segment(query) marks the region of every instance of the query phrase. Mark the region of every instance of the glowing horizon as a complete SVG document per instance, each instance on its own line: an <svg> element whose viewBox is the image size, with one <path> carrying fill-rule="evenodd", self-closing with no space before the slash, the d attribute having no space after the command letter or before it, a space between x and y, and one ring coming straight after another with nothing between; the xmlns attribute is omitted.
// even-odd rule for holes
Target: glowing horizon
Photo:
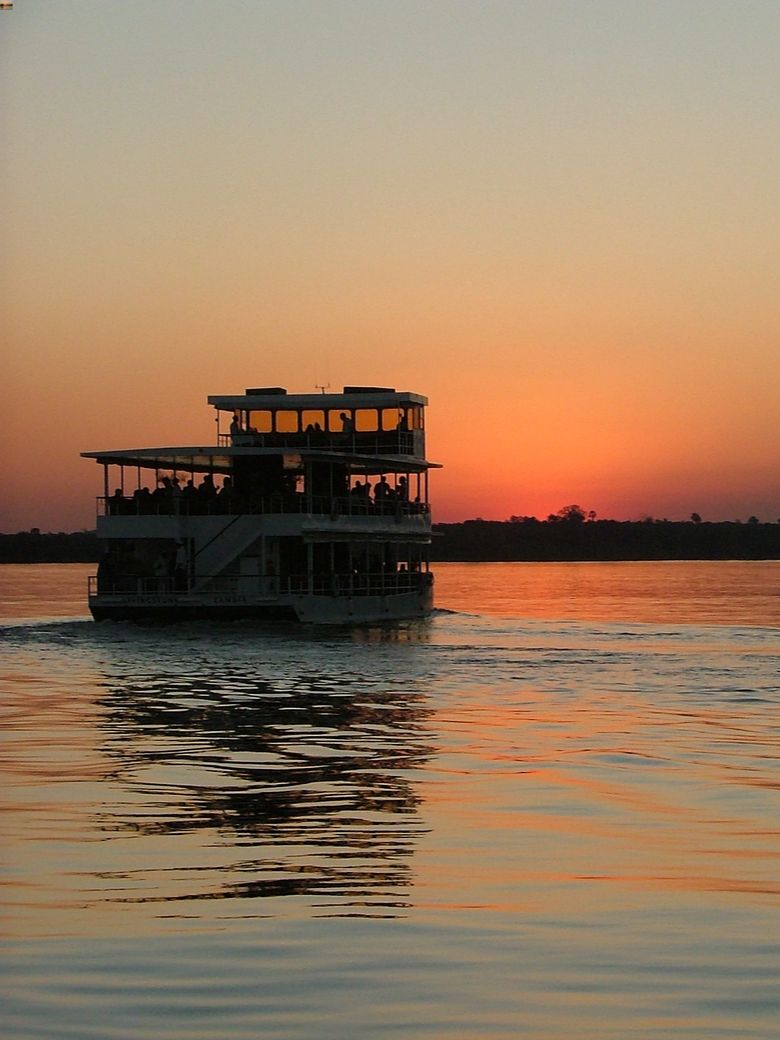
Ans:
<svg viewBox="0 0 780 1040"><path fill-rule="evenodd" d="M431 477L435 521L548 514L574 501L606 518L779 519L780 461L776 187L779 74L774 54L780 11L771 3L626 6L613 0L487 5L267 5L170 3L98 6L73 0L66 5L20 5L2 16L0 52L10 154L4 163L7 227L1 280L8 359L7 471L0 530L93 528L95 496L101 492L99 468L78 456L84 450L209 442L214 426L206 395L277 383L299 392L362 382L428 395L428 455L446 468Z"/></svg>

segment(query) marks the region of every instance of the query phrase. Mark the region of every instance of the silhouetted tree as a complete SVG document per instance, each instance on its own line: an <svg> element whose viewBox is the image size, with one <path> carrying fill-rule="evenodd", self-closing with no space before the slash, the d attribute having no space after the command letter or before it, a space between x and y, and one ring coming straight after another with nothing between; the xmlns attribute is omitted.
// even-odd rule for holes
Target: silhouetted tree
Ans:
<svg viewBox="0 0 780 1040"><path fill-rule="evenodd" d="M690 518L693 523L698 524L702 523L702 517L697 512L693 512Z"/></svg>
<svg viewBox="0 0 780 1040"><path fill-rule="evenodd" d="M560 509L556 515L559 520L571 523L581 523L585 520L586 516L585 510L580 506L576 504L572 504Z"/></svg>

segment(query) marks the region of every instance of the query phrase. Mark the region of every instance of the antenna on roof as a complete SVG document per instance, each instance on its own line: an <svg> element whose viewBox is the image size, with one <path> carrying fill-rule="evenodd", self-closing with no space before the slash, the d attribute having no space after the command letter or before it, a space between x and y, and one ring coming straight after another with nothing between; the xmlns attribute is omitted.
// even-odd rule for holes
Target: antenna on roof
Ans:
<svg viewBox="0 0 780 1040"><path fill-rule="evenodd" d="M330 388L330 384L315 384L316 388L320 389L321 393L324 394L326 393L326 390Z"/></svg>

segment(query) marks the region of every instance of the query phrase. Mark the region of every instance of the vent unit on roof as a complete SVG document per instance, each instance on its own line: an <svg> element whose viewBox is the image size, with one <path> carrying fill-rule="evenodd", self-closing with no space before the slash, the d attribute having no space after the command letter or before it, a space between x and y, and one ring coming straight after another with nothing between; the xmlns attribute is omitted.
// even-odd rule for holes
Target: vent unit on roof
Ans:
<svg viewBox="0 0 780 1040"><path fill-rule="evenodd" d="M285 388L277 387L265 387L261 388L248 388L244 391L246 396L258 396L281 395L286 395L287 391Z"/></svg>
<svg viewBox="0 0 780 1040"><path fill-rule="evenodd" d="M342 389L344 394L361 394L384 393L395 393L395 389L386 387L362 386L346 386Z"/></svg>

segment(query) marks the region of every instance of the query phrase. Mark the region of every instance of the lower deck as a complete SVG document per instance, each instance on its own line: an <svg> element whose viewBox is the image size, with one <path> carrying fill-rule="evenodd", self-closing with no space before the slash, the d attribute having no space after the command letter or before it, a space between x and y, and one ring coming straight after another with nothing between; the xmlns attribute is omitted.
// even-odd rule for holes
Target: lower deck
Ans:
<svg viewBox="0 0 780 1040"><path fill-rule="evenodd" d="M433 604L433 576L428 573L419 576L407 575L417 580L392 583L378 580L358 586L343 582L341 588L337 574L311 592L303 589L248 588L240 585L198 592L177 590L171 586L122 588L98 592L94 579L90 579L89 608L96 621L108 620L150 622L200 619L231 620L256 619L266 621L294 621L316 624L352 624L375 623L426 617L431 612Z"/></svg>

